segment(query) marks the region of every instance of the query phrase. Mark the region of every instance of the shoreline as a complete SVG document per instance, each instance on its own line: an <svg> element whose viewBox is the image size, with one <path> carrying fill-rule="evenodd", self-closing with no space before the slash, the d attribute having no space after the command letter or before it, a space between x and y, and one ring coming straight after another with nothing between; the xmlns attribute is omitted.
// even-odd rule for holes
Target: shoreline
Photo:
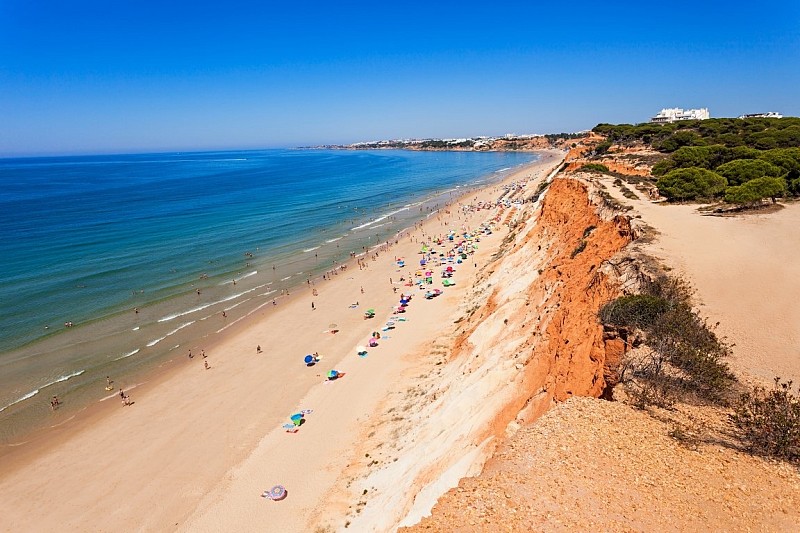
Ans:
<svg viewBox="0 0 800 533"><path fill-rule="evenodd" d="M205 340L226 334L240 322L249 322L254 314L274 298L283 301L282 290L291 291L303 286L306 277L321 276L331 261L344 261L345 249L361 250L361 244L372 244L375 218L396 217L378 211L364 225L372 225L360 231L349 228L345 235L316 243L310 250L320 249L320 258L303 250L287 257L284 250L273 257L261 256L259 262L242 269L242 275L233 276L242 283L231 289L230 276L213 274L208 283L196 280L189 284L203 289L203 296L194 297L194 291L137 308L140 312L135 315L129 310L91 321L64 335L56 334L34 344L7 353L28 361L35 357L36 370L29 379L22 364L12 363L6 368L8 378L20 392L11 397L12 388L8 389L9 410L1 414L5 427L1 437L0 458L11 448L37 437L38 432L82 413L101 400L100 388L108 375L124 387L152 379L152 373L185 356L189 349L198 350L207 346ZM451 201L454 195L499 183L493 175L487 174L479 180L492 182L478 185L471 182L454 189L444 189L431 192L409 206L404 206L396 220L379 222L383 230L413 226L423 210ZM56 394L65 403L55 415L46 407L48 397ZM231 300L232 292L250 293ZM395 231L382 237L386 239L397 237ZM223 310L228 312L228 318L217 318ZM193 308L202 309L194 314L188 314ZM72 361L85 360L80 366ZM277 273L269 271L277 264Z"/></svg>
<svg viewBox="0 0 800 533"><path fill-rule="evenodd" d="M381 355L371 355L362 361L355 359L352 348L363 342L365 328L376 327L381 322L365 322L361 316L362 309L380 305L363 303L374 294L386 292L377 299L384 303L395 300L388 278L394 271L393 265L385 265L387 252L379 252L379 261L370 262L366 272L357 270L359 264L351 258L346 269L330 281L314 281L320 293L314 310L307 309L310 291L294 290L279 303L278 312L263 311L226 332L207 346L211 370L207 372L194 361L181 364L182 356L163 363L159 374L133 389L134 404L121 415L111 415L112 403L98 407L104 412L86 413L84 421L53 430L34 445L17 449L1 457L7 465L0 489L16 486L12 497L20 511L36 501L43 501L52 490L44 480L30 479L23 470L28 466L65 480L57 490L63 491L77 471L99 472L97 462L78 458L88 446L96 457L105 457L104 466L113 470L114 483L99 480L79 489L79 493L94 493L91 506L102 508L128 527L136 513L110 512L115 502L126 500L125 508L146 509L156 504L156 517L138 523L143 530L190 519L203 495L218 490L227 472L247 459L268 435L296 439L318 423L313 414L299 435L286 435L276 430L285 416L313 390L330 391L363 379L368 386L372 380L343 367L350 375L343 382L313 389L321 372L340 364L348 366L377 360ZM186 480L167 483L155 492L176 497L168 503L139 488L144 484L151 492L157 488L146 475L158 478L164 464L177 464L179 472L198 474L194 462L204 463L205 469L187 487ZM494 192L499 187L537 169L553 167L557 152L551 151L549 155L512 173L502 183L493 183L477 191L466 191L468 196ZM303 369L299 359L314 350L324 354L323 363L312 369ZM53 508L52 520L70 528L98 526L90 516L82 515L78 522L58 522L59 513ZM418 295L414 306L444 305L447 299L424 302ZM387 253L415 247L404 238ZM141 448L160 451L158 460L150 461ZM322 333L331 321L339 324L338 334ZM429 228L437 224L438 217L429 216L421 225ZM413 328L406 328L412 342L423 342ZM382 394L381 380L373 380L373 393ZM255 354L255 343L261 338L265 354ZM360 296L356 280L363 283L367 296ZM444 218L455 221L459 213L455 209ZM347 309L351 299L360 302L358 309ZM462 195L448 205L453 206L464 200ZM225 436L236 434L235 444ZM275 374L284 368L285 378Z"/></svg>

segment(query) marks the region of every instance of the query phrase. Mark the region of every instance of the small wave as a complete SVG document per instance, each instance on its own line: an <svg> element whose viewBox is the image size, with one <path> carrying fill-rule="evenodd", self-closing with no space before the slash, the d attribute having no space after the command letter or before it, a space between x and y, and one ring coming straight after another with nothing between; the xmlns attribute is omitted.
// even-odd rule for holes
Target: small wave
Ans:
<svg viewBox="0 0 800 533"><path fill-rule="evenodd" d="M324 242L328 243L332 243L338 241L342 239L342 237L336 237L338 238L329 239Z"/></svg>
<svg viewBox="0 0 800 533"><path fill-rule="evenodd" d="M136 327L135 327L131 330L133 331L137 331L141 328L138 326Z"/></svg>
<svg viewBox="0 0 800 533"><path fill-rule="evenodd" d="M0 412L1 412L14 405L30 398L34 396L39 393L39 389L36 389L31 392L21 397L2 408L0 408Z"/></svg>
<svg viewBox="0 0 800 533"><path fill-rule="evenodd" d="M159 323L168 321L189 314L205 309L214 305L228 301L249 293L257 289L253 288L227 297L222 299L199 306L188 310L165 316L158 320Z"/></svg>
<svg viewBox="0 0 800 533"><path fill-rule="evenodd" d="M277 290L273 290L257 295L260 296L267 296L271 294L273 294L277 292Z"/></svg>
<svg viewBox="0 0 800 533"><path fill-rule="evenodd" d="M505 168L500 169L496 171L495 172L495 173L499 173L504 172L511 169L511 167L507 167Z"/></svg>
<svg viewBox="0 0 800 533"><path fill-rule="evenodd" d="M146 344L147 347L151 347L170 336L176 333L182 329L196 322L195 321L191 321L181 325L167 333L163 336L159 338L155 339L151 341Z"/></svg>
<svg viewBox="0 0 800 533"><path fill-rule="evenodd" d="M217 334L229 328L238 322L246 318L249 315L245 315L245 316L239 318L233 321L216 331Z"/></svg>
<svg viewBox="0 0 800 533"><path fill-rule="evenodd" d="M251 299L247 299L240 302L238 302L232 305L225 308L224 309L226 312L231 310L245 303Z"/></svg>
<svg viewBox="0 0 800 533"><path fill-rule="evenodd" d="M138 348L125 354L113 360L115 361L129 357L139 352L141 350Z"/></svg>
<svg viewBox="0 0 800 533"><path fill-rule="evenodd" d="M352 231L356 231L365 228L382 221L396 214L409 209L410 207L405 206L398 209L390 212L382 216L350 229Z"/></svg>
<svg viewBox="0 0 800 533"><path fill-rule="evenodd" d="M218 284L218 286L221 286L234 284L238 281L242 281L241 280L252 276L257 274L258 272L259 271L254 271L243 275L239 277L229 281L223 281Z"/></svg>
<svg viewBox="0 0 800 533"><path fill-rule="evenodd" d="M58 423L59 424L52 425L49 427L53 428L61 426L69 422L75 418L76 416L77 415L73 415L68 418Z"/></svg>
<svg viewBox="0 0 800 533"><path fill-rule="evenodd" d="M291 275L283 278L281 278L281 281L285 281L291 278L292 277Z"/></svg>
<svg viewBox="0 0 800 533"><path fill-rule="evenodd" d="M305 249L304 248L303 252L306 253L316 250L320 248L320 246L316 246L311 248Z"/></svg>
<svg viewBox="0 0 800 533"><path fill-rule="evenodd" d="M52 385L57 383L65 381L73 377L79 376L85 372L85 370L80 370L72 373L61 376L53 381L46 384L40 388L44 388Z"/></svg>

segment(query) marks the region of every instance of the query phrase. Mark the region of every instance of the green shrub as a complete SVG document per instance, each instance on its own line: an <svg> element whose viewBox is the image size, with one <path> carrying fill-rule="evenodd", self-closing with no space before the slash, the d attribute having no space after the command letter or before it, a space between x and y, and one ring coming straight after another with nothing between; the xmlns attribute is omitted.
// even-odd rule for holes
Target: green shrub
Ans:
<svg viewBox="0 0 800 533"><path fill-rule="evenodd" d="M727 180L715 172L700 168L681 168L669 172L657 181L657 187L662 195L672 201L676 201L703 199L709 199L720 195L724 192L727 185Z"/></svg>
<svg viewBox="0 0 800 533"><path fill-rule="evenodd" d="M782 196L787 190L786 183L783 178L767 177L762 177L748 181L742 185L730 187L726 190L725 197L725 202L740 204L755 204L766 198L772 198L774 202L777 196Z"/></svg>
<svg viewBox="0 0 800 533"><path fill-rule="evenodd" d="M656 318L667 311L671 305L669 301L661 297L644 294L623 296L606 304L600 311L600 318L603 323L621 327L633 327L643 329L650 327L654 323Z"/></svg>
<svg viewBox="0 0 800 533"><path fill-rule="evenodd" d="M602 164L593 163L589 163L582 166L577 170L581 171L606 173L609 172L608 167Z"/></svg>
<svg viewBox="0 0 800 533"><path fill-rule="evenodd" d="M705 321L691 307L691 292L687 284L680 279L663 276L645 285L643 294L623 296L608 303L598 313L603 324L620 328L641 330L644 334L644 341L650 350L638 360L626 362L637 379L632 392L636 403L642 406L653 404L668 406L679 396L700 398L712 402L725 403L731 387L736 381L724 359L729 353L729 347L719 339Z"/></svg>
<svg viewBox="0 0 800 533"><path fill-rule="evenodd" d="M792 393L792 381L782 382L777 376L773 389L768 392L763 387L756 387L752 392L742 395L733 415L732 420L739 433L739 438L744 441L752 452L795 462L800 462L800 399Z"/></svg>
<svg viewBox="0 0 800 533"><path fill-rule="evenodd" d="M730 185L740 185L753 179L765 177L776 177L783 174L782 169L766 161L759 159L739 159L718 166L715 170L717 173L725 177Z"/></svg>

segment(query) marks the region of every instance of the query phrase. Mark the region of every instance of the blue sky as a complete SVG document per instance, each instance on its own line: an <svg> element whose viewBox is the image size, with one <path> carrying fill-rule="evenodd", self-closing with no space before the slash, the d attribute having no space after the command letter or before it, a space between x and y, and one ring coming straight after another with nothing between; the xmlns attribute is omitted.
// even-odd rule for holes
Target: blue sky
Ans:
<svg viewBox="0 0 800 533"><path fill-rule="evenodd" d="M406 137L445 137L574 131L590 128L599 122L640 122L664 107L709 107L713 117L772 110L800 116L800 1L670 2L651 7L645 2L330 2L205 2L0 0L0 155L126 152L280 147Z"/></svg>

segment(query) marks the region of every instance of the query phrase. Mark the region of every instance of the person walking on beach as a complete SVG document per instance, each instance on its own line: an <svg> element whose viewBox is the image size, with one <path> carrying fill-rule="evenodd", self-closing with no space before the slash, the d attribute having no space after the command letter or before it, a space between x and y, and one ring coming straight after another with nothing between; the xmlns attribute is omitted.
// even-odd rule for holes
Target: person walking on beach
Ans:
<svg viewBox="0 0 800 533"><path fill-rule="evenodd" d="M315 310L315 305L313 301L312 300L311 305L312 311Z"/></svg>
<svg viewBox="0 0 800 533"><path fill-rule="evenodd" d="M132 404L132 403L129 396L124 393L124 390L120 389L120 395L123 407L124 406L128 406Z"/></svg>
<svg viewBox="0 0 800 533"><path fill-rule="evenodd" d="M262 353L262 349L260 345L257 345L256 351L258 352L256 353Z"/></svg>
<svg viewBox="0 0 800 533"><path fill-rule="evenodd" d="M210 367L207 361L204 361L204 366L206 370L210 369Z"/></svg>
<svg viewBox="0 0 800 533"><path fill-rule="evenodd" d="M208 357L207 356L203 348L201 351L201 354L204 359Z"/></svg>

